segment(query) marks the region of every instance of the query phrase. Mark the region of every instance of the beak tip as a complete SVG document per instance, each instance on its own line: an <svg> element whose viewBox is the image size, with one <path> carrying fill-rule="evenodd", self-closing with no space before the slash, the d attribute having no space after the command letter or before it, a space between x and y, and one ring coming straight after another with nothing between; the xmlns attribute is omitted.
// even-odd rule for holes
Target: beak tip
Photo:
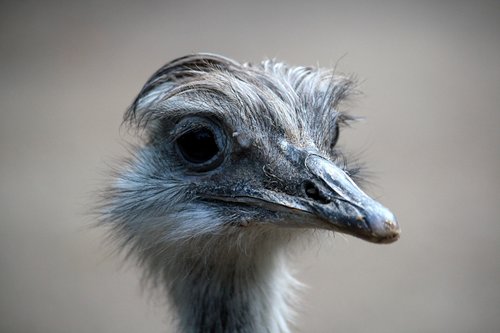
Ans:
<svg viewBox="0 0 500 333"><path fill-rule="evenodd" d="M390 243L394 242L399 239L401 230L397 221L394 215L391 212L389 217L388 215L383 221L383 223L375 224L375 228L373 228L373 232L372 234L377 241L377 242L382 243Z"/></svg>
<svg viewBox="0 0 500 333"><path fill-rule="evenodd" d="M401 230L398 223L396 218L393 213L386 208L380 205L376 205L376 209L369 212L366 217L366 221L368 225L371 230L371 241L378 243L382 243L386 244L394 242L399 239Z"/></svg>

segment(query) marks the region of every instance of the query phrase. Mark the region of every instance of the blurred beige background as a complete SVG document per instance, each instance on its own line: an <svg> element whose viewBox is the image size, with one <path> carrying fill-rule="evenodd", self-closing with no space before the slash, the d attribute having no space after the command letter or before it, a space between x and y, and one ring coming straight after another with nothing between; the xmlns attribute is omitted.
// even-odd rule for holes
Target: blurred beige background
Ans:
<svg viewBox="0 0 500 333"><path fill-rule="evenodd" d="M132 1L14 1L2 2L0 12L0 332L36 333L99 332L174 332L172 320L163 304L164 300L141 290L138 270L132 265L123 263L104 242L103 230L90 228L93 218L87 214L107 170L106 163L123 154L126 134L119 129L123 112L148 77L160 66L177 56L199 51L217 52L241 61L258 61L266 57L276 57L298 65L338 66L339 71L358 73L364 93L352 106L353 113L366 116L368 120L343 133L340 141L347 150L361 155L375 176L369 190L396 213L404 231L401 241L389 246L378 246L347 237L337 237L297 253L298 277L309 286L300 304L296 332L500 332L500 6L498 1L383 2L297 2Z"/></svg>

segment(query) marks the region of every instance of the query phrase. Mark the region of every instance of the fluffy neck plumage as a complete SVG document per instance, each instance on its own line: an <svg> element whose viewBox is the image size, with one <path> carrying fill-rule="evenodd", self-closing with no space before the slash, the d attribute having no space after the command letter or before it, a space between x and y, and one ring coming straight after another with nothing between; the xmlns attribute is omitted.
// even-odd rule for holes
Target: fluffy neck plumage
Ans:
<svg viewBox="0 0 500 333"><path fill-rule="evenodd" d="M262 332L289 332L288 322L293 314L289 306L293 292L299 284L291 275L287 266L286 243L289 243L291 234L284 236L281 232L278 237L275 230L267 234L264 230L246 231L251 228L239 230L234 234L215 236L185 243L182 248L178 247L168 256L164 256L162 274L172 304L177 310L180 328L184 333L205 332L230 332L239 333Z"/></svg>

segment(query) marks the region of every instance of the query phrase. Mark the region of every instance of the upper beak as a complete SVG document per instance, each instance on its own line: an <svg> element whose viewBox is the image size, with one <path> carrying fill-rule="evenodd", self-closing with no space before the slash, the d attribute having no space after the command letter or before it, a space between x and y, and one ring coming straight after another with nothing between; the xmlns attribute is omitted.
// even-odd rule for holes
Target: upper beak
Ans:
<svg viewBox="0 0 500 333"><path fill-rule="evenodd" d="M329 224L335 230L361 238L368 241L379 243L390 243L395 241L399 238L400 228L394 215L386 208L363 192L344 171L328 160L318 155L310 154L305 158L305 165L312 175L312 179L305 183L305 192L310 199L307 206L309 211Z"/></svg>

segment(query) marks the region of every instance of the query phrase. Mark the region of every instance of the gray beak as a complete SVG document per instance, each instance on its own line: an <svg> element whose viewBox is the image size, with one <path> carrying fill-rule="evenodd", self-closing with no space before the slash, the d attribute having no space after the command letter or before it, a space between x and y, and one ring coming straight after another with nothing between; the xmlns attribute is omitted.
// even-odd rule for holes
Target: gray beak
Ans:
<svg viewBox="0 0 500 333"><path fill-rule="evenodd" d="M308 210L331 226L334 230L361 238L368 241L379 243L390 243L399 239L400 229L395 217L389 210L363 192L344 171L328 160L318 155L311 154L306 157L305 162L306 167L313 176L310 181L306 181L304 187L306 194L309 198L308 203Z"/></svg>
<svg viewBox="0 0 500 333"><path fill-rule="evenodd" d="M318 228L330 230L352 235L367 241L378 243L390 243L399 239L400 229L395 217L389 210L363 192L343 170L327 159L315 153L299 149L289 145L286 150L285 156L295 167L296 176L289 180L291 188L295 188L295 191L280 191L279 188L267 189L262 186L248 182L235 184L230 182L220 184L203 195L206 200L224 202L230 205L242 205L272 212L264 221L278 226L291 227ZM276 176L280 174L279 168L274 170ZM286 167L282 172L291 172Z"/></svg>

